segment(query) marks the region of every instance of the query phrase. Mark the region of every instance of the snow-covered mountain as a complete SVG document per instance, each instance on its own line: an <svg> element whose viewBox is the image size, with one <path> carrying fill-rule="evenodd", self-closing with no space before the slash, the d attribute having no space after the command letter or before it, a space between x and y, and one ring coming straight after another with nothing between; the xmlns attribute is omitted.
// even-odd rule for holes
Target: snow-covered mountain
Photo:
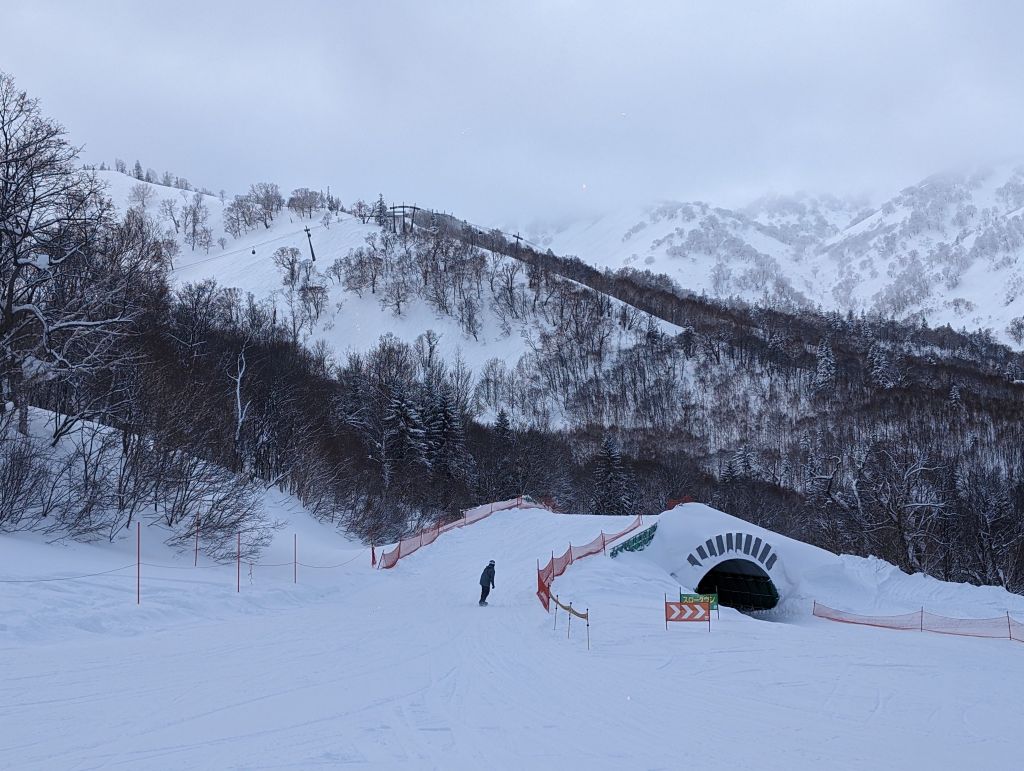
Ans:
<svg viewBox="0 0 1024 771"><path fill-rule="evenodd" d="M691 291L783 306L813 305L842 311L873 312L902 319L923 318L930 324L977 329L990 328L1001 340L1021 345L1024 309L1024 165L1004 165L970 172L938 174L906 188L879 205L869 206L866 201L804 194L765 197L742 209L717 208L702 202L671 202L619 212L532 237L536 243L560 255L572 254L599 267L644 269L667 274Z"/></svg>
<svg viewBox="0 0 1024 771"><path fill-rule="evenodd" d="M544 291L529 279L524 262L483 249L458 250L456 238L436 243L426 251L456 250L439 256L425 254L423 242L385 234L377 224L343 211L318 210L311 218L282 207L265 226L261 223L236 237L227 232L225 216L231 200L144 182L120 172L98 171L118 209L139 208L139 191L148 190L145 213L177 248L170 271L176 289L212 279L221 288L251 293L256 301L273 305L278 319L295 317L305 288L322 290L324 300L312 317L307 313L296 339L309 347L323 344L339 363L350 353L362 353L376 346L384 334L413 346L430 332L430 344L442 360L475 376L479 415L494 417L502 400L511 399L510 418L518 424L566 425L579 419L567 414L576 397L564 372L549 372L555 360L581 382L612 368L628 351L662 333L674 337L681 328L569 280L552 277ZM198 246L189 238L181 217L172 218L167 206L183 209L200 201L206 210L204 223L210 234ZM343 267L356 251L369 249L380 265L373 285L353 289L354 267ZM274 254L283 248L295 250L301 280L289 284ZM426 229L416 228L420 238L431 238Z"/></svg>

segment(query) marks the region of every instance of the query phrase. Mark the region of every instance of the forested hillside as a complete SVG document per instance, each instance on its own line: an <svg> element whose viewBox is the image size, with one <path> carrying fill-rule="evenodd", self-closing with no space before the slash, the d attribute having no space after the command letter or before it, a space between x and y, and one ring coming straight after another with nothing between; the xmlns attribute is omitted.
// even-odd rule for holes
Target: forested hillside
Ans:
<svg viewBox="0 0 1024 771"><path fill-rule="evenodd" d="M315 515L378 543L479 501L529 494L571 512L661 512L667 500L689 497L837 551L879 555L906 569L1024 591L1024 488L1021 484L1021 357L986 334L895 321L879 312L824 313L796 303L774 308L708 299L665 276L630 268L604 271L422 209L397 217L380 196L375 206L300 187L286 197L275 184L261 181L239 196L198 192L178 177L154 174L82 170L64 132L5 76L0 81L3 173L0 206L4 426L0 465L0 529L39 528L59 536L114 538L137 518L161 520L178 541L187 541L200 511L225 538L245 525L254 550L269 526L258 506L259 492L275 484L297 495Z"/></svg>

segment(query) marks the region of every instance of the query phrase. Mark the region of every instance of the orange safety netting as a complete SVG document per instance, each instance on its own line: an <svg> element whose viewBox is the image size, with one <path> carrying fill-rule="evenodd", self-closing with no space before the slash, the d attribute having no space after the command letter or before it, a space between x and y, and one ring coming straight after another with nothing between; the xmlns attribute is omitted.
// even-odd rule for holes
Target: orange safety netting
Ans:
<svg viewBox="0 0 1024 771"><path fill-rule="evenodd" d="M538 564L538 583L537 596L547 612L550 610L551 595L550 588L555 577L562 575L571 564L578 559L605 551L606 545L642 526L642 515L638 515L628 527L616 534L608 535L601 532L599 536L584 546L574 547L570 544L565 553L557 557L553 555L547 564L542 569Z"/></svg>
<svg viewBox="0 0 1024 771"><path fill-rule="evenodd" d="M379 569L390 569L397 565L399 560L410 555L423 546L433 543L442 533L476 523L499 511L522 507L525 499L521 496L514 499L500 503L479 507L471 513L465 512L462 518L442 525L435 525L421 530L412 536L402 539L394 549L381 555L378 565Z"/></svg>
<svg viewBox="0 0 1024 771"><path fill-rule="evenodd" d="M981 619L965 619L945 617L922 611L922 626L924 631L955 635L1005 639L1010 637L1010 618L1008 614L1000 617Z"/></svg>
<svg viewBox="0 0 1024 771"><path fill-rule="evenodd" d="M871 616L854 614L839 610L814 602L812 613L815 616L841 622L892 629L921 631L921 611L893 616Z"/></svg>
<svg viewBox="0 0 1024 771"><path fill-rule="evenodd" d="M1019 622L1011 617L1010 620L1010 635L1012 640L1024 642L1024 623Z"/></svg>
<svg viewBox="0 0 1024 771"><path fill-rule="evenodd" d="M923 609L915 612L891 616L874 616L854 614L828 607L815 601L812 612L814 616L840 622L900 630L925 631L943 634L1000 639L1012 639L1024 641L1024 625L1012 618L1009 614L992 618L974 619L954 618L931 613Z"/></svg>
<svg viewBox="0 0 1024 771"><path fill-rule="evenodd" d="M572 607L572 603L571 602L567 605L560 602L557 596L551 598L556 605L556 606L569 613L583 620L589 620L589 611L580 612L578 609Z"/></svg>

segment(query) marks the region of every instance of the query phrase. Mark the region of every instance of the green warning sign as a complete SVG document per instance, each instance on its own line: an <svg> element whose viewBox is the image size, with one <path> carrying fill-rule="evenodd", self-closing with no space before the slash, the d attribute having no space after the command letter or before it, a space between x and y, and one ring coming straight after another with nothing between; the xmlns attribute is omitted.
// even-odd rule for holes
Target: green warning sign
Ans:
<svg viewBox="0 0 1024 771"><path fill-rule="evenodd" d="M717 593L705 594L686 594L680 593L679 601L682 603L688 603L705 602L709 604L710 609L718 609L719 605Z"/></svg>

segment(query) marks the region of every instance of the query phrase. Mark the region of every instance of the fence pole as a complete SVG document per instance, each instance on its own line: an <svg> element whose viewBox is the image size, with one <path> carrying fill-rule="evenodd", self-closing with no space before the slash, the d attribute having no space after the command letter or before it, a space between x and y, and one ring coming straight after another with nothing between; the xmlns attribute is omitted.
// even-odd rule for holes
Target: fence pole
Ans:
<svg viewBox="0 0 1024 771"><path fill-rule="evenodd" d="M371 542L371 567L376 567L376 562L375 547Z"/></svg>
<svg viewBox="0 0 1024 771"><path fill-rule="evenodd" d="M236 593L240 593L240 531L237 535L236 560Z"/></svg>
<svg viewBox="0 0 1024 771"><path fill-rule="evenodd" d="M558 603L558 595L555 595L554 623L553 627L553 631L557 629L557 611L559 606Z"/></svg>
<svg viewBox="0 0 1024 771"><path fill-rule="evenodd" d="M194 567L198 565L199 538L200 524L199 514L197 512L196 519L196 528L195 551L195 558Z"/></svg>
<svg viewBox="0 0 1024 771"><path fill-rule="evenodd" d="M569 604L568 614L567 635L567 639L569 639L571 634L572 605L572 601Z"/></svg>
<svg viewBox="0 0 1024 771"><path fill-rule="evenodd" d="M140 522L137 522L137 605L140 604L141 588L141 535Z"/></svg>
<svg viewBox="0 0 1024 771"><path fill-rule="evenodd" d="M587 608L585 612L587 618L586 622L587 634L587 650L590 651L590 641L589 626L590 628L589 619L589 608Z"/></svg>
<svg viewBox="0 0 1024 771"><path fill-rule="evenodd" d="M600 532L602 544L602 553L606 553L606 545L605 536L602 529Z"/></svg>
<svg viewBox="0 0 1024 771"><path fill-rule="evenodd" d="M664 601L663 610L665 621L665 626L666 632L668 629L668 620L667 597L667 592L664 595Z"/></svg>
<svg viewBox="0 0 1024 771"><path fill-rule="evenodd" d="M920 612L920 631L924 632L923 631L923 616L924 610L923 605Z"/></svg>
<svg viewBox="0 0 1024 771"><path fill-rule="evenodd" d="M1012 628L1010 620L1010 615L1008 611L1007 612L1008 637L1012 640Z"/></svg>
<svg viewBox="0 0 1024 771"><path fill-rule="evenodd" d="M707 610L708 622L709 634L711 631L711 623L710 606L710 602L708 602L707 604L706 602Z"/></svg>
<svg viewBox="0 0 1024 771"><path fill-rule="evenodd" d="M572 546L570 541L568 548L568 553L569 557L567 565L568 564L569 565L573 564Z"/></svg>
<svg viewBox="0 0 1024 771"><path fill-rule="evenodd" d="M293 583L297 583L297 533L293 533Z"/></svg>

